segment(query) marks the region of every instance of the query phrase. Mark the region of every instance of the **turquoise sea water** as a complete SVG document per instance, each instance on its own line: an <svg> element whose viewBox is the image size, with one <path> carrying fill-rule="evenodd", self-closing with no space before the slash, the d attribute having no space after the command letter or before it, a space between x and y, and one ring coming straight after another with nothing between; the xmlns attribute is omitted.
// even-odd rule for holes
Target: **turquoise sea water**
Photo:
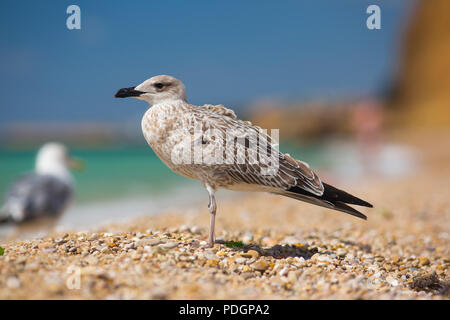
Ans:
<svg viewBox="0 0 450 320"><path fill-rule="evenodd" d="M183 183L184 179L171 172L156 156L149 148L138 148L87 149L77 149L71 150L72 156L82 159L85 164L84 170L72 172L76 185L76 198L78 202L106 201L113 198L142 195L146 193L160 193L179 183ZM18 151L1 150L0 155L0 194L4 193L12 182L20 175L33 169L36 151L32 150Z"/></svg>
<svg viewBox="0 0 450 320"><path fill-rule="evenodd" d="M89 228L110 223L119 223L136 217L168 212L184 212L206 206L207 200L207 194L199 182L177 175L165 166L147 145L133 147L126 147L120 146L94 149L90 148L71 148L72 156L83 160L85 164L84 170L80 172L73 172L75 184L75 200L58 222L59 228L80 229ZM0 206L3 202L3 196L10 186L20 175L33 170L36 153L37 149L31 150L0 149ZM292 144L283 144L282 150L311 163L315 165L320 164L318 160L326 158L322 156L323 148L316 146L305 148L299 148ZM15 228L0 226L0 239L10 233ZM237 196L237 193L220 191L220 199ZM25 238L37 236L33 235L24 236Z"/></svg>
<svg viewBox="0 0 450 320"><path fill-rule="evenodd" d="M167 191L191 184L195 181L176 175L164 165L148 146L137 147L114 147L103 149L72 149L71 152L74 157L81 158L85 164L84 170L80 172L73 172L76 188L76 203L103 202L125 198L150 195L158 197L167 195ZM36 150L12 150L2 149L0 153L0 194L3 195L12 182L23 173L33 170ZM283 151L290 152L293 156L297 156L315 166L320 164L322 149L318 146L305 147L301 148L287 143L283 145ZM190 192L188 187L185 192Z"/></svg>
<svg viewBox="0 0 450 320"><path fill-rule="evenodd" d="M198 212L199 208L206 208L207 194L199 182L175 174L162 163L148 146L128 147L117 146L99 149L71 149L72 156L83 159L86 165L82 172L74 172L75 188L75 200L59 221L58 227L77 230L111 223L118 223L137 217L169 212L188 212L192 210ZM325 145L320 144L305 146L285 142L280 144L280 150L289 153L295 158L305 161L316 171L329 182L325 173L331 173L331 177L340 179L339 186L345 181L352 181L357 184L363 182L364 170L363 162L359 158L359 152L354 144L341 144L337 143ZM33 170L36 150L22 150L0 149L0 206L3 201L3 196L10 184L22 174ZM393 176L411 172L414 166L410 152L399 146L385 146L373 161L378 167L378 175ZM238 197L239 193L220 191L219 197L222 201L227 197ZM12 229L0 227L0 239Z"/></svg>

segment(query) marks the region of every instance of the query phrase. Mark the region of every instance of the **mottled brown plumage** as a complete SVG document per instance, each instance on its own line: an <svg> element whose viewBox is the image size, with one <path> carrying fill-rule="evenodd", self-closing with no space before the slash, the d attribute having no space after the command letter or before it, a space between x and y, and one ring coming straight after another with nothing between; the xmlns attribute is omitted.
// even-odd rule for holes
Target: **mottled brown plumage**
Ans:
<svg viewBox="0 0 450 320"><path fill-rule="evenodd" d="M247 121L238 120L233 111L221 105L211 105L197 106L187 103L184 85L177 79L166 75L153 77L136 87L121 89L116 93L116 97L125 97L130 96L147 101L151 106L142 118L142 128L145 139L159 157L170 169L179 174L202 182L210 196L211 227L209 241L209 245L214 245L214 223L216 207L214 193L219 188L241 191L264 191L282 195L351 214L361 218L366 217L362 214L344 203L371 206L370 204L345 192L323 183L307 164L279 151L276 142L260 128Z"/></svg>

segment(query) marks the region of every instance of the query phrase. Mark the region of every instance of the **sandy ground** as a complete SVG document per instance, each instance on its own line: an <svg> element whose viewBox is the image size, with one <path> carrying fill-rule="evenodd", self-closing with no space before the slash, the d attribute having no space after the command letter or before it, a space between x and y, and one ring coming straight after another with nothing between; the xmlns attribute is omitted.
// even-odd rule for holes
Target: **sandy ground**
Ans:
<svg viewBox="0 0 450 320"><path fill-rule="evenodd" d="M420 150L423 156L421 169L409 177L400 179L371 178L357 185L347 186L347 190L373 203L376 208L363 210L369 219L365 221L343 214L289 199L265 194L244 194L231 201L221 202L219 196L216 226L218 242L212 250L205 248L209 218L206 207L188 212L166 214L134 220L128 223L105 226L89 232L75 232L24 242L13 241L0 243L5 252L0 258L0 298L53 299L106 299L359 299L448 299L450 295L448 270L450 262L449 251L450 227L450 150L447 139L433 139L429 136L408 136L408 142Z"/></svg>

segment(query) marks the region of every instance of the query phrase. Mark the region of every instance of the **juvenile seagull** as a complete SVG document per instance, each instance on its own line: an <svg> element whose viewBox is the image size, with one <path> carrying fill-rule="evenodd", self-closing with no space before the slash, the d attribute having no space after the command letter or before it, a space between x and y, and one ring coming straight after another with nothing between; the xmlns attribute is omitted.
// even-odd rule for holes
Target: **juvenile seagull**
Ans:
<svg viewBox="0 0 450 320"><path fill-rule="evenodd" d="M35 172L29 173L24 175L14 182L6 195L4 204L0 211L0 222L21 224L25 222L40 220L47 220L41 218L49 218L53 221L62 214L69 204L73 194L73 183L71 175L69 171L69 167L78 167L80 164L69 156L67 148L63 145L58 143L48 143L40 148L37 155L35 167Z"/></svg>
<svg viewBox="0 0 450 320"><path fill-rule="evenodd" d="M187 102L185 87L180 80L166 75L159 75L145 81L136 87L122 88L115 93L116 98L133 97L148 102L151 106L144 115L142 121L142 128L145 139L157 155L170 169L179 174L200 181L209 193L210 228L208 245L212 247L216 241L214 231L216 210L215 191L221 188L240 191L263 191L278 194L347 213L366 220L366 216L346 204L351 204L372 207L369 203L327 184L322 182L306 163L294 159L288 154L280 153L270 137L261 132L260 128L248 122L239 120L233 111L220 105L216 106L209 105L199 106L192 105ZM259 153L256 157L250 148L256 146L258 152L262 151L277 162L277 170L271 174L264 172L268 167L267 162L259 161L263 158ZM226 142L233 144L230 152L222 152L221 147L226 144L224 138L220 139L217 134L210 135L211 130L225 134L232 131L236 135ZM195 150L200 150L200 161L192 161L190 142L193 142L194 158L198 157ZM188 154L189 161L180 162L176 156L181 153ZM222 155L225 161L210 161L215 157L214 153ZM192 138L187 145L186 138ZM262 143L264 139L268 144Z"/></svg>

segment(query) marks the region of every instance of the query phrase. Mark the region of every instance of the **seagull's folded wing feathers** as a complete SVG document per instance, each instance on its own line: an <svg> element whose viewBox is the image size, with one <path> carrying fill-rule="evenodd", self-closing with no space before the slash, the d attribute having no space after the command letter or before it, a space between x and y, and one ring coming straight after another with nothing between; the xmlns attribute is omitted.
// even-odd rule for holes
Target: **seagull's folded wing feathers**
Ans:
<svg viewBox="0 0 450 320"><path fill-rule="evenodd" d="M235 112L232 110L227 108L222 105L214 105L206 104L201 107L217 114L229 117L233 119L235 119L237 118Z"/></svg>
<svg viewBox="0 0 450 320"><path fill-rule="evenodd" d="M196 118L201 120L203 130L214 129L221 131L224 137L223 144L229 143L228 139L232 136L235 143L230 152L225 152L226 164L224 171L231 176L235 183L245 183L254 185L258 187L274 188L286 191L294 187L298 187L318 196L322 195L324 191L323 185L319 178L309 167L306 163L294 159L288 154L283 154L279 152L277 143L259 127L248 121L238 120L234 112L220 105L216 106L206 105L202 108L198 108L199 114ZM210 141L204 136L204 143L217 143L217 141ZM231 150L228 145L227 151Z"/></svg>
<svg viewBox="0 0 450 320"><path fill-rule="evenodd" d="M219 130L228 139L227 134L231 133L235 142L231 152L229 146L225 146L230 141L221 141L225 148L224 156L226 164L222 166L222 171L236 184L247 184L253 186L255 191L267 191L304 201L350 214L366 220L366 216L346 204L354 204L369 207L373 207L369 203L327 184L321 182L320 178L310 168L306 163L293 158L288 154L280 153L276 143L259 127L254 125L250 122L237 119L233 111L222 106L213 106L197 109L200 113L195 117L201 120L204 132L209 129ZM204 135L203 144L218 144L217 138L208 140L208 136Z"/></svg>

